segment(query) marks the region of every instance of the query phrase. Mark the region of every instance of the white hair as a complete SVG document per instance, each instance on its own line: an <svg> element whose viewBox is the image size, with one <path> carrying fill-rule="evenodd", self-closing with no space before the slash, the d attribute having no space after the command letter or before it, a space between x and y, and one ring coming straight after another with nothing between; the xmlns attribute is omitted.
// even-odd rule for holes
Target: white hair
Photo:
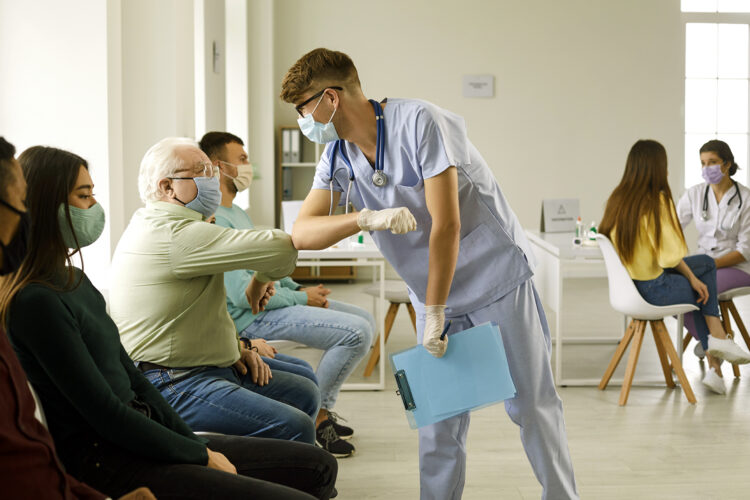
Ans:
<svg viewBox="0 0 750 500"><path fill-rule="evenodd" d="M197 142L192 139L184 137L170 137L161 140L151 147L145 154L141 162L138 181L140 197L144 203L161 200L161 196L158 184L161 179L172 176L177 172L189 166L185 164L184 158L176 151L188 145L199 149Z"/></svg>

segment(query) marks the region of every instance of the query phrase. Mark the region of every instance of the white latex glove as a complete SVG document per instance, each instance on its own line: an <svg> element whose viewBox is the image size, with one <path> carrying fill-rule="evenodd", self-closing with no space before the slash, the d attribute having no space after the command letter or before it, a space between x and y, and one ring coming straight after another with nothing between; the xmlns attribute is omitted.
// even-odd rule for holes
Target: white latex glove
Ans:
<svg viewBox="0 0 750 500"><path fill-rule="evenodd" d="M445 305L429 305L424 307L426 316L422 343L424 347L429 353L438 358L443 356L446 352L448 341L447 334L443 340L440 339L444 328L445 315L444 313Z"/></svg>
<svg viewBox="0 0 750 500"><path fill-rule="evenodd" d="M358 225L362 230L369 231L389 230L394 234L403 234L416 229L417 225L416 221L407 207L399 207L375 211L364 208L359 213L357 220Z"/></svg>

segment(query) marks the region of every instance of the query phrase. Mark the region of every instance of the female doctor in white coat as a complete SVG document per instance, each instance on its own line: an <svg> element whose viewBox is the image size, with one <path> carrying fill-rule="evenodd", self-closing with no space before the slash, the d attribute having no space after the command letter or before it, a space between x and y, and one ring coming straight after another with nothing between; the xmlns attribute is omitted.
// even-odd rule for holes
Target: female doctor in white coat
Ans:
<svg viewBox="0 0 750 500"><path fill-rule="evenodd" d="M678 217L683 228L694 220L699 233L698 242L698 252L714 257L717 269L717 292L721 293L727 290L743 286L750 286L750 201L750 189L732 179L738 168L731 150L725 142L718 140L711 140L700 147L700 158L704 182L688 189L680 199L677 206ZM703 383L718 393L725 393L724 383L721 376L721 369L718 362L709 358L711 369L707 370ZM685 326L695 336L691 315L686 315ZM702 349L696 348L697 354L702 355Z"/></svg>
<svg viewBox="0 0 750 500"><path fill-rule="evenodd" d="M449 340L439 340L446 318L451 320L449 334L489 321L499 323L517 396L505 403L511 419L520 426L523 444L546 499L578 499L563 418L562 405L556 392L550 366L550 337L543 309L531 280L532 271L526 257L532 255L521 226L480 154L468 140L463 118L423 101L403 99L367 100L362 92L356 69L347 54L318 48L302 57L289 69L282 84L281 99L296 105L301 131L313 141L328 144L318 164L312 189L304 202L293 229L292 238L297 249L322 249L361 230L371 231L377 246L409 287L410 298L418 314L418 337L427 350L437 357L444 355ZM420 429L420 482L422 499L460 499L465 481L466 442L469 420L468 413ZM350 202L358 212L330 216L339 201Z"/></svg>

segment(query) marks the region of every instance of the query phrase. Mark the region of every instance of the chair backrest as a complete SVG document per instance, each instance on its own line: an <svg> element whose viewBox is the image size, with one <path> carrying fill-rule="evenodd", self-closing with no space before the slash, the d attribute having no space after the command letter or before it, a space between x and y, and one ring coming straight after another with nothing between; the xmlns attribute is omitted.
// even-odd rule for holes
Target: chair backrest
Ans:
<svg viewBox="0 0 750 500"><path fill-rule="evenodd" d="M611 241L604 235L598 233L597 238L604 259L608 277L610 304L617 311L636 319L660 319L669 315L678 314L699 309L691 304L678 304L671 306L655 306L645 301L637 290L633 281L622 262Z"/></svg>

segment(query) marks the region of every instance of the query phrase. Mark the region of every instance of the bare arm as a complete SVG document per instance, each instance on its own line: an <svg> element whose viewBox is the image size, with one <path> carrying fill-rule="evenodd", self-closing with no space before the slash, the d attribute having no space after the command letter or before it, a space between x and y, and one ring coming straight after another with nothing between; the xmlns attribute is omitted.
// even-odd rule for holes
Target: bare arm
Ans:
<svg viewBox="0 0 750 500"><path fill-rule="evenodd" d="M358 233L360 229L357 223L358 212L339 215L328 216L331 192L313 188L305 199L292 230L292 241L297 250L316 250L326 248L349 236ZM333 192L333 206L337 207L341 193Z"/></svg>
<svg viewBox="0 0 750 500"><path fill-rule="evenodd" d="M460 213L458 195L458 187L457 172L455 167L450 167L439 175L425 180L425 195L427 208L432 218L432 226L429 243L429 270L426 294L426 305L442 305L446 304L454 274L459 251L460 233Z"/></svg>
<svg viewBox="0 0 750 500"><path fill-rule="evenodd" d="M718 268L731 267L746 261L745 257L739 251L735 250L723 255L715 260L716 266Z"/></svg>

